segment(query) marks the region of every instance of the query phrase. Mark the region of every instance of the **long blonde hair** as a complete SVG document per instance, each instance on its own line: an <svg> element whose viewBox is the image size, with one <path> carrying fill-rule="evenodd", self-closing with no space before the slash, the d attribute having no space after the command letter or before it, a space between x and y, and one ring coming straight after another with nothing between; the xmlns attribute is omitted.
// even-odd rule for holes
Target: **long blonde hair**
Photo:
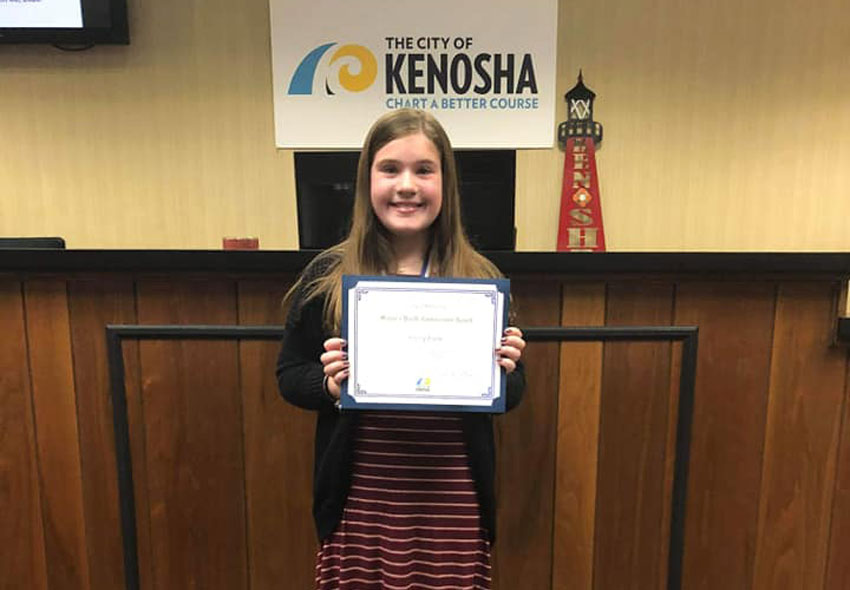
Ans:
<svg viewBox="0 0 850 590"><path fill-rule="evenodd" d="M303 274L284 298L284 308L288 309L296 292L304 288L303 303L317 296L325 296L324 321L326 331L338 333L341 314L341 278L343 274L381 275L395 272L390 236L377 217L371 205L371 170L375 155L381 148L395 139L419 133L424 134L436 147L440 156L442 179L442 204L440 212L431 227L431 276L485 278L494 278L502 276L498 269L487 259L475 251L465 234L461 220L460 198L454 153L448 136L438 121L430 113L409 109L398 109L390 112L379 118L368 132L359 158L351 227L348 237L339 244L321 253L312 264L320 263L328 269L319 276L306 280Z"/></svg>

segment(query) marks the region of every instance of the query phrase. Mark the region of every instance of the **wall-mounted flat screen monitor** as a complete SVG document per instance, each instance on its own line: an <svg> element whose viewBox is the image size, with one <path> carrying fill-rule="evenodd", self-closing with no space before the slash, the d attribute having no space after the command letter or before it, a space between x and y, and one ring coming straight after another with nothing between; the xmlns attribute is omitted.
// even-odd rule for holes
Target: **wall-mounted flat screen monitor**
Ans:
<svg viewBox="0 0 850 590"><path fill-rule="evenodd" d="M299 244L301 249L325 249L341 241L349 231L355 191L355 181L359 152L295 152L296 191L298 216ZM462 218L467 235L478 250L514 250L515 243L515 150L455 150L460 185Z"/></svg>
<svg viewBox="0 0 850 590"><path fill-rule="evenodd" d="M129 32L127 14L127 0L0 0L0 43L42 43L60 45L129 44Z"/></svg>

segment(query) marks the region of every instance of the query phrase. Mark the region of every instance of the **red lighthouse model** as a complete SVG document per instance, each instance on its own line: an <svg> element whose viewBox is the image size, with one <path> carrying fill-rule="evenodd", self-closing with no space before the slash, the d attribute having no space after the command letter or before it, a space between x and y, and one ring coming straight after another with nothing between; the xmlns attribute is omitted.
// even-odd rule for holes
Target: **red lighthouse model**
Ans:
<svg viewBox="0 0 850 590"><path fill-rule="evenodd" d="M559 143L565 151L565 158L557 246L557 251L605 251L605 242L599 194L595 152L602 139L602 125L593 120L593 102L596 94L585 86L580 71L577 84L565 96L568 108L568 120L559 125Z"/></svg>

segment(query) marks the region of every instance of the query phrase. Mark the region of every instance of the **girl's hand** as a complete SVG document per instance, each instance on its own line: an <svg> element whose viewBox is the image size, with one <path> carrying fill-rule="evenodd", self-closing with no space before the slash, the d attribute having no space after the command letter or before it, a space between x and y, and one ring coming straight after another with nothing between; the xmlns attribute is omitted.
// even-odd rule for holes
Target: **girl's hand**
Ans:
<svg viewBox="0 0 850 590"><path fill-rule="evenodd" d="M522 337L522 333L520 329L515 327L508 327L504 332L504 336L502 340L501 346L496 349L497 357L497 363L504 368L507 375L515 370L517 362L519 361L526 344Z"/></svg>
<svg viewBox="0 0 850 590"><path fill-rule="evenodd" d="M335 399L339 399L341 391L341 384L349 375L349 364L346 349L347 343L341 338L334 337L326 340L323 344L325 351L320 357L326 379L326 388L329 395Z"/></svg>

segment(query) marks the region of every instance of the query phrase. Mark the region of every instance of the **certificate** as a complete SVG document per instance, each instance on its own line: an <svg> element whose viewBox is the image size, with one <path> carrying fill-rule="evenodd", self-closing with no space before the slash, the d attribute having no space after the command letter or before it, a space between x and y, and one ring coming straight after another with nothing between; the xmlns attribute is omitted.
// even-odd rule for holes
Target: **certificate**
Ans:
<svg viewBox="0 0 850 590"><path fill-rule="evenodd" d="M342 337L347 340L350 373L342 388L341 409L382 409L505 412L505 382L503 369L496 361L496 350L500 345L507 318L509 281L505 279L466 279L352 276L345 275L342 284Z"/></svg>

